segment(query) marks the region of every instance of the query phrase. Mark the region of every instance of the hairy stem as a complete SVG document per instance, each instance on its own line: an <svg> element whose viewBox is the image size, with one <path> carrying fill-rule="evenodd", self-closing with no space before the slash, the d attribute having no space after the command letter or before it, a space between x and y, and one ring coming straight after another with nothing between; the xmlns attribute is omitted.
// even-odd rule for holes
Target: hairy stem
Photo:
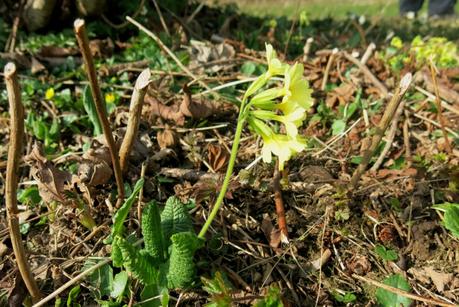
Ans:
<svg viewBox="0 0 459 307"><path fill-rule="evenodd" d="M23 147L24 129L24 112L19 85L17 79L17 73L15 64L9 62L5 67L4 71L9 103L10 123L10 141L9 143L5 185L5 200L10 237L19 271L24 282L34 302L38 301L41 295L28 264L20 232L19 223L17 201L17 190L18 180L17 175Z"/></svg>
<svg viewBox="0 0 459 307"><path fill-rule="evenodd" d="M233 170L237 155L238 150L243 127L245 123L245 104L246 98L244 98L240 106L238 121L235 134L230 157L227 169L223 183L220 192L212 210L206 222L203 226L198 236L198 237L203 238L205 235L213 220L216 216L222 204L227 191Z"/></svg>
<svg viewBox="0 0 459 307"><path fill-rule="evenodd" d="M273 181L274 199L275 203L276 213L278 217L278 224L281 234L286 241L288 241L288 231L286 219L285 215L285 211L280 183L282 175L278 168L279 160L277 160L276 165L273 176Z"/></svg>
<svg viewBox="0 0 459 307"><path fill-rule="evenodd" d="M118 154L106 112L106 107L102 97L101 91L98 82L92 56L89 48L89 44L84 21L83 19L77 19L74 23L74 28L77 40L83 57L85 69L88 77L93 98L97 113L100 120L110 153L114 171L118 192L118 198L117 207L119 206L124 198L124 186Z"/></svg>
<svg viewBox="0 0 459 307"><path fill-rule="evenodd" d="M149 80L151 75L149 67L148 69L143 70L137 79L134 88L131 98L128 123L125 135L123 141L121 145L119 154L120 158L120 165L122 172L125 172L129 155L133 145L138 132L139 125L142 109L144 99L148 86L150 82Z"/></svg>

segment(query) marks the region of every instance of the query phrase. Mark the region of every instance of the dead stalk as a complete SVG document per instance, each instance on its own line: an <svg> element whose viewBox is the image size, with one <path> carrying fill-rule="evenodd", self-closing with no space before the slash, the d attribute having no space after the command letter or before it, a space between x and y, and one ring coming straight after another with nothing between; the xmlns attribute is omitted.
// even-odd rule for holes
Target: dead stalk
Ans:
<svg viewBox="0 0 459 307"><path fill-rule="evenodd" d="M277 161L273 176L273 184L274 198L276 210L276 213L278 217L278 223L281 234L282 241L288 241L288 231L286 219L285 214L285 210L282 195L280 183L281 177L281 173L278 169L279 162Z"/></svg>
<svg viewBox="0 0 459 307"><path fill-rule="evenodd" d="M142 109L144 99L150 80L149 80L151 76L150 69L146 68L148 69L143 70L137 79L134 88L131 98L129 114L129 118L127 127L126 132L121 145L119 154L120 158L120 163L121 171L125 173L128 160L128 158L138 132L139 125Z"/></svg>
<svg viewBox="0 0 459 307"><path fill-rule="evenodd" d="M156 1L157 0L152 0L153 3L155 7L155 9L160 19L161 24L164 30L167 34L169 37L170 35L170 33L168 28L166 24L160 9Z"/></svg>
<svg viewBox="0 0 459 307"><path fill-rule="evenodd" d="M23 147L24 129L24 111L21 99L21 95L17 75L16 66L12 63L8 63L4 69L4 73L9 103L10 123L10 140L9 144L5 183L5 200L10 237L18 268L22 278L34 302L38 301L41 295L28 264L20 232L18 215L19 211L17 205L17 190L18 180L17 175Z"/></svg>
<svg viewBox="0 0 459 307"><path fill-rule="evenodd" d="M351 55L345 52L343 52L344 57L349 61L356 65L365 76L379 89L383 96L383 97L387 97L388 95L388 91L386 86L370 71L366 65L362 64L359 60L355 58Z"/></svg>
<svg viewBox="0 0 459 307"><path fill-rule="evenodd" d="M329 73L335 57L338 52L338 49L336 48L335 47L332 51L332 52L330 55L325 69L321 86L321 90L324 91L326 87L328 81Z"/></svg>
<svg viewBox="0 0 459 307"><path fill-rule="evenodd" d="M371 171L375 172L379 169L391 147L396 134L399 120L404 110L404 102L402 102L399 107L398 107L394 116L392 120L392 123L390 128L388 134L385 145L378 158L374 164L371 168Z"/></svg>
<svg viewBox="0 0 459 307"><path fill-rule="evenodd" d="M315 40L311 37L309 38L308 38L304 47L303 48L303 62L307 62L312 45L312 44L314 41Z"/></svg>
<svg viewBox="0 0 459 307"><path fill-rule="evenodd" d="M375 50L376 46L376 45L372 42L367 48L360 61L364 66L372 55L374 50Z"/></svg>
<svg viewBox="0 0 459 307"><path fill-rule="evenodd" d="M370 161L370 160L377 148L394 115L412 80L412 76L411 73L407 73L402 79L399 86L388 104L385 112L379 124L376 128L376 132L372 139L371 145L365 152L363 156L362 161L357 168L354 173L349 184L349 188L355 188L362 175L365 171Z"/></svg>
<svg viewBox="0 0 459 307"><path fill-rule="evenodd" d="M385 290L396 294L402 296L418 301L424 302L430 304L437 306L453 307L458 305L445 302L444 302L434 299L425 298L418 295L407 292L395 287L390 286L367 278L356 274L352 274L352 277L359 280Z"/></svg>
<svg viewBox="0 0 459 307"><path fill-rule="evenodd" d="M114 170L115 177L118 191L118 201L117 205L120 205L122 200L124 199L124 187L118 154L115 143L107 116L105 103L104 103L98 81L91 53L89 47L88 39L85 27L85 23L83 19L77 19L74 23L74 28L77 40L83 57L85 69L89 80L91 91L98 115L99 119L102 124L103 131L108 145Z"/></svg>
<svg viewBox="0 0 459 307"><path fill-rule="evenodd" d="M196 81L209 91L212 91L206 83L205 83L196 76L186 67L182 64L182 63L175 55L154 33L150 31L145 27L129 16L125 17L129 22L133 24L142 31L153 39L163 51L167 53L185 73L189 76L195 81Z"/></svg>
<svg viewBox="0 0 459 307"><path fill-rule="evenodd" d="M435 101L437 109L437 119L440 124L443 135L445 139L445 144L447 152L450 154L452 153L452 150L447 131L446 132L444 118L442 112L442 107L441 100L439 92L438 84L436 74L436 69L434 66L433 62L431 60L430 65L430 69L434 87L435 93Z"/></svg>

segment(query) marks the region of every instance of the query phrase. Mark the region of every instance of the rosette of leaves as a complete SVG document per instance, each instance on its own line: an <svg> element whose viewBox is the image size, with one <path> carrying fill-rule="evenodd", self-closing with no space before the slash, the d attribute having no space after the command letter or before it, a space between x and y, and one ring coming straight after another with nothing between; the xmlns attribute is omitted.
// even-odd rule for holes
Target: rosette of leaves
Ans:
<svg viewBox="0 0 459 307"><path fill-rule="evenodd" d="M142 299L151 298L157 296L167 296L167 289L186 288L192 286L195 279L196 271L194 260L194 252L202 246L203 241L197 237L193 231L191 219L187 211L187 206L175 197L170 197L167 201L164 209L161 213L155 201L148 203L144 209L142 216L141 229L144 242L144 249L139 249L129 240L118 233L114 236L112 244L112 255L113 265L117 267L123 267L142 283L145 287L142 293ZM162 306L168 302L161 301ZM160 305L157 299L154 304Z"/></svg>

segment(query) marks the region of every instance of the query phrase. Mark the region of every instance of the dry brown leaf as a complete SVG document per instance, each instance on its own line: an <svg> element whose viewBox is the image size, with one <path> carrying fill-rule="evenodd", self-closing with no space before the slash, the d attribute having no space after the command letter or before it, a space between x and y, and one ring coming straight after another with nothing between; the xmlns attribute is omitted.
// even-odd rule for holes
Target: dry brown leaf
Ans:
<svg viewBox="0 0 459 307"><path fill-rule="evenodd" d="M151 124L156 117L160 117L164 119L174 121L178 125L182 126L185 121L185 117L182 113L177 105L167 106L163 104L156 99L146 94L145 98L145 102L143 110L143 117L146 117Z"/></svg>
<svg viewBox="0 0 459 307"><path fill-rule="evenodd" d="M327 106L331 108L335 106L337 101L340 105L344 105L347 103L351 102L352 99L355 92L355 87L353 84L349 83L345 83L340 86L334 89L327 95L326 104Z"/></svg>
<svg viewBox="0 0 459 307"><path fill-rule="evenodd" d="M427 276L429 276L439 292L443 292L446 285L450 283L453 277L453 274L449 273L444 273L435 271L432 267L425 267L424 270L426 272Z"/></svg>
<svg viewBox="0 0 459 307"><path fill-rule="evenodd" d="M183 90L185 94L182 102L180 106L180 111L183 115L197 119L205 118L210 116L214 114L216 108L214 104L209 101L194 101L191 96L191 92L185 83Z"/></svg>
<svg viewBox="0 0 459 307"><path fill-rule="evenodd" d="M111 165L111 158L109 148L105 145L105 141L102 136L92 140L90 148L84 153L80 164L78 170L78 177L81 181L89 186L95 186L107 183L110 179L113 173Z"/></svg>
<svg viewBox="0 0 459 307"><path fill-rule="evenodd" d="M271 218L266 214L263 219L261 225L261 229L265 235L265 236L268 241L270 246L275 250L279 248L281 241L281 233L279 229L275 228L273 224L272 223Z"/></svg>
<svg viewBox="0 0 459 307"><path fill-rule="evenodd" d="M44 157L40 148L37 144L35 144L31 153L24 158L26 162L31 166L31 173L33 177L37 182L39 193L45 203L49 203L55 201L62 203L66 203L67 199L65 192L71 188L73 179L71 174L68 172L60 170Z"/></svg>
<svg viewBox="0 0 459 307"><path fill-rule="evenodd" d="M157 142L161 149L171 148L175 147L178 143L179 139L177 132L171 129L166 125L165 129L161 131L158 131L157 136Z"/></svg>
<svg viewBox="0 0 459 307"><path fill-rule="evenodd" d="M214 171L217 171L223 168L227 163L229 158L229 154L225 148L223 147L225 146L219 145L209 144L208 147L208 159L211 166Z"/></svg>

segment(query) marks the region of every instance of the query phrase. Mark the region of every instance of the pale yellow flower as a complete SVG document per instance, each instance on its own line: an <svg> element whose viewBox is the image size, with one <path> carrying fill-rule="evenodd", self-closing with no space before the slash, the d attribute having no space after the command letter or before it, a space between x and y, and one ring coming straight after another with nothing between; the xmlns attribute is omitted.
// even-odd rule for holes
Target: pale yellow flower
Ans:
<svg viewBox="0 0 459 307"><path fill-rule="evenodd" d="M297 135L294 137L274 133L270 127L261 120L250 116L248 120L249 125L254 129L256 133L260 135L263 139L264 144L262 150L262 157L264 162L269 163L272 161L272 155L278 156L279 161L279 170L283 170L286 161L287 161L295 154L305 149L306 145L306 141Z"/></svg>
<svg viewBox="0 0 459 307"><path fill-rule="evenodd" d="M311 95L312 91L309 87L307 80L303 76L303 72L304 70L303 65L296 63L289 68L285 70L284 85L284 96L281 103L276 106L285 114L288 114L295 111L299 107L303 108L304 110L308 110L312 105L312 100Z"/></svg>
<svg viewBox="0 0 459 307"><path fill-rule="evenodd" d="M278 75L282 75L284 73L285 69L288 65L286 64L282 64L280 60L277 57L276 51L273 48L271 44L266 44L266 56L268 64L268 70L267 75L268 73L269 77Z"/></svg>

